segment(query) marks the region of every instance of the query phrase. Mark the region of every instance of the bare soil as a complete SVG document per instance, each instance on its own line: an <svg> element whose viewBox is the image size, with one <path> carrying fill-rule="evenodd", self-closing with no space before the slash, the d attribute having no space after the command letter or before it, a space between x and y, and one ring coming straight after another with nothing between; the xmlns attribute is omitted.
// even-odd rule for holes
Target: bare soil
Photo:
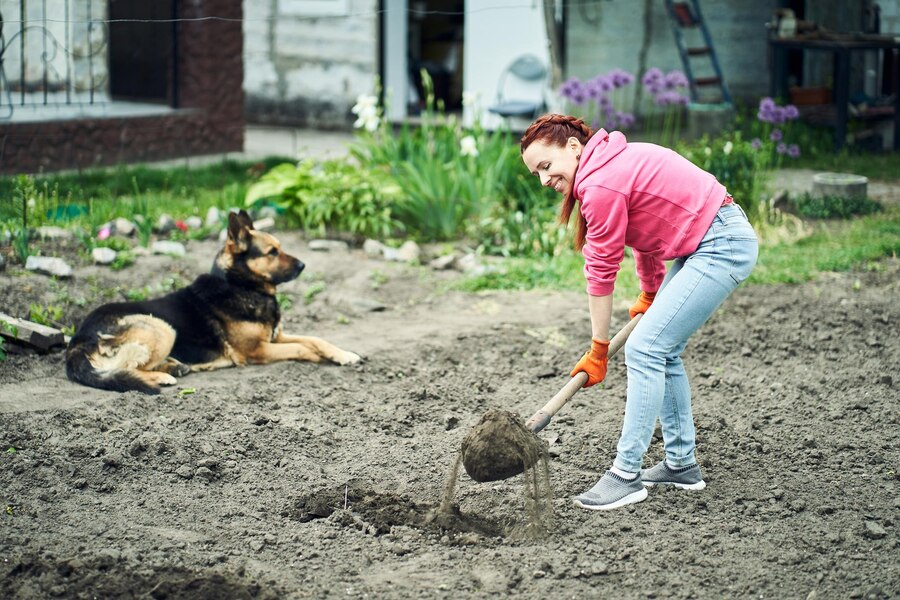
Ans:
<svg viewBox="0 0 900 600"><path fill-rule="evenodd" d="M540 435L550 444L550 476L554 515L547 534L536 540L514 534L528 517L522 477L482 485L460 475L453 518L434 518L450 470L466 434L489 408L511 410L526 419L566 382L568 370L589 342L588 310L582 292L465 293L441 290L458 274L367 259L361 251L311 253L301 235L285 233L281 240L309 265L306 274L281 289L294 304L286 311L286 330L322 336L367 359L352 367L289 363L188 375L158 397L97 391L66 380L62 354L13 353L0 369L0 598L186 598L419 597L810 598L900 598L898 459L900 422L900 262L888 259L870 271L830 275L805 285L742 287L694 338L684 354L695 394L700 459L709 485L702 493L653 488L647 501L609 514L576 509L569 498L591 486L612 461L622 416L625 384L623 358L614 359L606 384L580 393ZM172 276L187 281L208 269L217 246L212 242L191 242L187 258L145 257L123 272L89 265L65 245L56 249L78 265L73 279L59 283L9 266L0 275L0 310L27 319L30 304L65 306L64 324L74 324L101 302L121 297L121 290L159 286ZM614 328L627 320L626 299L620 299L614 317ZM652 464L663 455L657 438L645 462Z"/></svg>

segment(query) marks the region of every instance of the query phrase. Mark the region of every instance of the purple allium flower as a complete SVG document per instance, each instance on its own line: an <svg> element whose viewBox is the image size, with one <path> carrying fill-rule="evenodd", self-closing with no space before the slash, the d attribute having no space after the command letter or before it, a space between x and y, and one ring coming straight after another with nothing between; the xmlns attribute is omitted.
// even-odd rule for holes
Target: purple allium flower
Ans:
<svg viewBox="0 0 900 600"><path fill-rule="evenodd" d="M634 114L627 112L617 112L617 116L620 128L626 128L632 126L635 122L635 118Z"/></svg>
<svg viewBox="0 0 900 600"><path fill-rule="evenodd" d="M607 76L610 80L615 88L626 86L634 81L634 76L628 72L618 68L612 70Z"/></svg>
<svg viewBox="0 0 900 600"><path fill-rule="evenodd" d="M600 96L597 100L597 104L601 107L606 108L612 106L612 101L606 94Z"/></svg>
<svg viewBox="0 0 900 600"><path fill-rule="evenodd" d="M776 152L780 155L787 153L788 149L787 145L783 142L781 142L777 145L776 150Z"/></svg>
<svg viewBox="0 0 900 600"><path fill-rule="evenodd" d="M759 109L762 112L768 112L775 108L776 104L774 100L770 97L765 97L760 100Z"/></svg>
<svg viewBox="0 0 900 600"><path fill-rule="evenodd" d="M783 134L781 130L779 129L773 129L769 136L770 140L775 142L780 141L783 139Z"/></svg>
<svg viewBox="0 0 900 600"><path fill-rule="evenodd" d="M578 78L572 77L562 84L559 90L561 96L567 99L571 99L573 95L577 94L584 87Z"/></svg>
<svg viewBox="0 0 900 600"><path fill-rule="evenodd" d="M791 104L784 107L784 115L787 120L793 120L799 118L799 111L796 106Z"/></svg>
<svg viewBox="0 0 900 600"><path fill-rule="evenodd" d="M751 147L756 150L760 149L761 148L763 144L760 138L754 138L751 143Z"/></svg>
<svg viewBox="0 0 900 600"><path fill-rule="evenodd" d="M584 104L587 99L587 95L586 91L582 88L578 88L570 94L569 99L572 103L576 105L580 105Z"/></svg>
<svg viewBox="0 0 900 600"><path fill-rule="evenodd" d="M600 75L591 80L591 83L599 89L604 92L609 92L613 90L614 86L611 80L608 76Z"/></svg>
<svg viewBox="0 0 900 600"><path fill-rule="evenodd" d="M790 144L787 148L787 154L792 158L798 158L801 154L800 147L796 144Z"/></svg>
<svg viewBox="0 0 900 600"><path fill-rule="evenodd" d="M663 72L659 69L655 67L652 67L645 72L641 79L642 84L647 87L652 85L657 84L664 78Z"/></svg>
<svg viewBox="0 0 900 600"><path fill-rule="evenodd" d="M688 86L688 81L684 73L679 70L673 70L665 75L664 82L666 89L673 90L679 88L683 88Z"/></svg>

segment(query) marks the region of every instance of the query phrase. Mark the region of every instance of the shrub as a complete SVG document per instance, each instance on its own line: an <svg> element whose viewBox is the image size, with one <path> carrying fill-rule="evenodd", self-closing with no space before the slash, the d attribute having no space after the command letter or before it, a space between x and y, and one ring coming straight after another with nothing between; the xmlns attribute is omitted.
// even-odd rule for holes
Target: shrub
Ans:
<svg viewBox="0 0 900 600"><path fill-rule="evenodd" d="M859 215L867 215L881 211L883 207L877 202L866 197L855 197L827 196L817 197L809 194L805 194L793 199L793 205L795 210L799 215L810 218L822 219L847 218Z"/></svg>
<svg viewBox="0 0 900 600"><path fill-rule="evenodd" d="M740 132L733 132L711 139L705 137L695 143L679 145L677 149L680 153L698 166L714 175L728 190L752 219L761 212L757 208L764 200L767 172L766 168L767 156L755 149L751 143L744 140Z"/></svg>
<svg viewBox="0 0 900 600"><path fill-rule="evenodd" d="M379 169L361 169L342 161L327 161L318 166L308 160L295 164L287 163L276 166L249 188L245 200L247 206L253 206L270 199L288 212L300 227L318 231L321 235L328 229L347 232L359 237L390 237L401 225L392 214L392 208L401 201L401 189Z"/></svg>

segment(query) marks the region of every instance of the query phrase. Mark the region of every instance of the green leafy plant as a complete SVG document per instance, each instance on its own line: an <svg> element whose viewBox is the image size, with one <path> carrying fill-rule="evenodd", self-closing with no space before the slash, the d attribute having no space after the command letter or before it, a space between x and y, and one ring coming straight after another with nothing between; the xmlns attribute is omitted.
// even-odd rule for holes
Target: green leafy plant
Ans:
<svg viewBox="0 0 900 600"><path fill-rule="evenodd" d="M7 355L5 347L5 339L2 337L0 337L0 362L6 361Z"/></svg>
<svg viewBox="0 0 900 600"><path fill-rule="evenodd" d="M276 299L279 309L283 313L288 311L293 307L293 302L292 298L288 295L283 293L276 293Z"/></svg>
<svg viewBox="0 0 900 600"><path fill-rule="evenodd" d="M54 327L59 327L64 317L64 310L61 306L53 305L44 306L32 302L29 307L29 320L42 325Z"/></svg>
<svg viewBox="0 0 900 600"><path fill-rule="evenodd" d="M318 294L325 290L325 282L321 280L315 280L307 287L303 294L305 304L310 304Z"/></svg>
<svg viewBox="0 0 900 600"><path fill-rule="evenodd" d="M703 137L698 141L677 146L678 151L701 168L713 174L723 184L752 220L761 213L756 206L765 201L768 176L768 156L754 148L752 143L745 140L740 131L726 133L714 138Z"/></svg>
<svg viewBox="0 0 900 600"><path fill-rule="evenodd" d="M328 230L350 233L356 237L388 237L402 227L393 215L392 209L401 199L401 188L381 170L360 169L343 161L327 161L318 166L309 160L295 164L287 163L275 166L248 189L245 204L249 207L256 206L267 200L273 201L287 212L298 226L324 234Z"/></svg>

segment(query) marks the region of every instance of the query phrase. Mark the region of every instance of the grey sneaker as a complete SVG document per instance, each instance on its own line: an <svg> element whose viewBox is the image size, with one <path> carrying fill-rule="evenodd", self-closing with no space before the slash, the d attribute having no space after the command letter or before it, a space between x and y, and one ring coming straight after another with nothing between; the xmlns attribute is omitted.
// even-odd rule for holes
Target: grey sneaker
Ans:
<svg viewBox="0 0 900 600"><path fill-rule="evenodd" d="M642 484L640 475L631 480L620 477L611 471L607 471L591 489L573 499L575 506L591 510L608 510L639 502L647 498L648 493Z"/></svg>
<svg viewBox="0 0 900 600"><path fill-rule="evenodd" d="M704 480L698 463L684 467L678 468L673 468L668 465L664 459L660 463L649 469L641 471L641 479L644 485L649 487L657 484L662 485L671 485L681 489L692 490L702 490L707 486Z"/></svg>

